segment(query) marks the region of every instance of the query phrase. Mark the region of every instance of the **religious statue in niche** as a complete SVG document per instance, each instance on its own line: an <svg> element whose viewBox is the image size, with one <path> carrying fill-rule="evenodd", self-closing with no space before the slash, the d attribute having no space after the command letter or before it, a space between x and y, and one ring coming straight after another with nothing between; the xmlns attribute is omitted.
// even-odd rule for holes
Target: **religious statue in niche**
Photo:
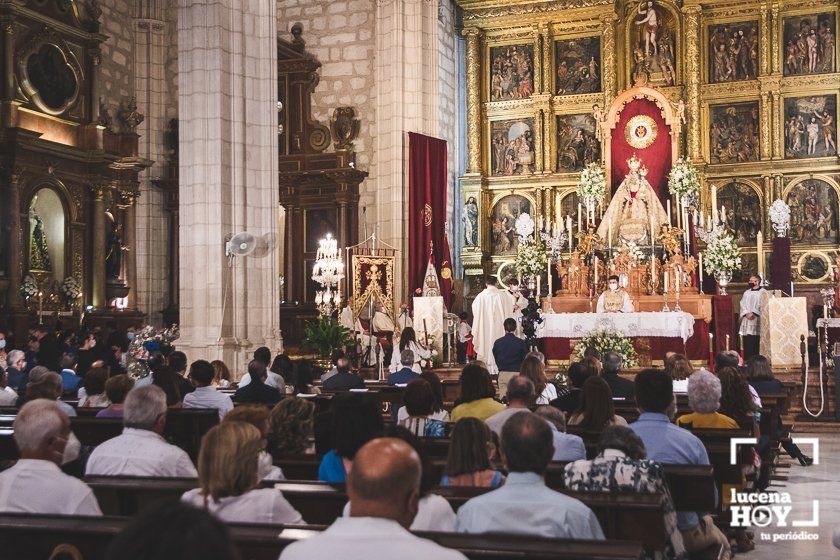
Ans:
<svg viewBox="0 0 840 560"><path fill-rule="evenodd" d="M490 101L498 101L524 99L530 98L534 91L533 68L533 45L520 45L490 47Z"/></svg>
<svg viewBox="0 0 840 560"><path fill-rule="evenodd" d="M657 232L668 219L666 211L646 177L647 170L642 161L634 154L628 161L629 171L610 202L597 231L599 237L608 241L611 246L616 241L622 242L649 243L652 232Z"/></svg>
<svg viewBox="0 0 840 560"><path fill-rule="evenodd" d="M735 181L726 184L718 190L717 201L719 211L725 208L726 225L733 233L739 245L748 246L754 246L756 236L760 228L760 216L756 211L760 206L759 196L753 188L746 184ZM719 216L724 216L723 212L719 212Z"/></svg>
<svg viewBox="0 0 840 560"><path fill-rule="evenodd" d="M123 251L127 249L123 246L122 235L122 225L112 221L109 230L106 235L106 275L109 280L118 280L121 274L122 258Z"/></svg>
<svg viewBox="0 0 840 560"><path fill-rule="evenodd" d="M675 20L668 10L661 7L653 0L644 0L631 12L630 31L630 47L633 58L632 71L634 85L669 86L676 83L675 57Z"/></svg>
<svg viewBox="0 0 840 560"><path fill-rule="evenodd" d="M565 95L601 92L600 65L601 58L599 37L587 37L564 40L555 42L555 60L556 76L555 91L557 95Z"/></svg>
<svg viewBox="0 0 840 560"><path fill-rule="evenodd" d="M710 155L711 163L735 163L757 161L759 156L759 111L757 102L750 102L736 104L714 105L710 107Z"/></svg>
<svg viewBox="0 0 840 560"><path fill-rule="evenodd" d="M714 83L756 79L758 74L758 21L743 22L722 24L709 26L708 31L708 56L709 60L708 75L709 82Z"/></svg>
<svg viewBox="0 0 840 560"><path fill-rule="evenodd" d="M791 221L790 236L793 242L807 244L836 244L838 237L838 197L834 187L821 179L809 179L799 183L788 193L786 202L791 207Z"/></svg>
<svg viewBox="0 0 840 560"><path fill-rule="evenodd" d="M29 215L30 224L31 229L29 247L29 270L36 271L52 272L52 265L48 249L46 236L42 219L35 209L37 201L37 194L33 199L30 206Z"/></svg>
<svg viewBox="0 0 840 560"><path fill-rule="evenodd" d="M783 21L784 67L784 76L804 75L836 72L836 16L834 12L821 13L785 17Z"/></svg>
<svg viewBox="0 0 840 560"><path fill-rule="evenodd" d="M475 196L469 196L462 211L462 222L464 234L464 243L465 247L478 247L478 207Z"/></svg>
<svg viewBox="0 0 840 560"><path fill-rule="evenodd" d="M837 155L836 132L837 108L836 96L832 94L819 96L798 98L788 98L784 100L785 114L785 157L790 158L830 157Z"/></svg>
<svg viewBox="0 0 840 560"><path fill-rule="evenodd" d="M531 203L525 196L515 194L506 196L500 200L494 207L491 216L491 248L493 254L498 255L516 254L519 246L519 237L515 230L516 219L522 214L531 214Z"/></svg>
<svg viewBox="0 0 840 560"><path fill-rule="evenodd" d="M588 163L599 163L601 159L601 143L596 137L596 119L590 114L557 116L557 171L572 172L582 170Z"/></svg>
<svg viewBox="0 0 840 560"><path fill-rule="evenodd" d="M505 176L528 174L535 172L535 148L533 126L533 118L497 121L491 122L491 157L492 175Z"/></svg>

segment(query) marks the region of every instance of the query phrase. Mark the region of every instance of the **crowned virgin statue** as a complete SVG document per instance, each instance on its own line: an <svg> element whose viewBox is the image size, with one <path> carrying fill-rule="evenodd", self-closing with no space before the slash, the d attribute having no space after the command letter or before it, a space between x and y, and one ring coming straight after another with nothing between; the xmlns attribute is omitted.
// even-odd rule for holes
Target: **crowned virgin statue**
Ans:
<svg viewBox="0 0 840 560"><path fill-rule="evenodd" d="M667 213L646 177L647 169L635 154L628 161L629 171L615 193L597 230L597 235L606 240L612 233L612 239L608 239L609 245L631 242L638 244L649 244L653 233L659 231L662 224L667 223Z"/></svg>

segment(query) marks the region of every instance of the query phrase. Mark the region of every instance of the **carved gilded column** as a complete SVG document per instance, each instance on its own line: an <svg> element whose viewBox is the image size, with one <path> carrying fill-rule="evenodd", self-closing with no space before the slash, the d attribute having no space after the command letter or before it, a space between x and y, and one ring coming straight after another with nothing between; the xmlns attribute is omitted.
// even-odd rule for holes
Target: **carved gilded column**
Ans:
<svg viewBox="0 0 840 560"><path fill-rule="evenodd" d="M771 22L770 5L766 2L762 2L760 10L759 52L760 62L759 75L769 75L771 71L771 64L770 60L772 31Z"/></svg>
<svg viewBox="0 0 840 560"><path fill-rule="evenodd" d="M688 147L688 155L695 161L701 161L700 99L700 8L697 4L683 7L685 36L685 69L684 73L686 83L688 118L688 129L687 133Z"/></svg>
<svg viewBox="0 0 840 560"><path fill-rule="evenodd" d="M543 160L545 172L550 173L553 171L552 160L552 147L553 143L549 140L553 137L553 117L551 111L547 111L546 110L542 128L544 141L543 142Z"/></svg>
<svg viewBox="0 0 840 560"><path fill-rule="evenodd" d="M481 174L481 93L480 34L480 30L476 28L466 28L463 32L466 37L466 66L467 88L467 173L472 174Z"/></svg>
<svg viewBox="0 0 840 560"><path fill-rule="evenodd" d="M94 185L92 188L94 196L92 222L93 233L92 238L92 305L99 310L106 306L106 295L105 286L106 280L105 259L106 255L105 240L105 214L106 210L104 197L106 189L103 185Z"/></svg>
<svg viewBox="0 0 840 560"><path fill-rule="evenodd" d="M21 230L20 186L21 170L15 169L9 174L8 205L9 210L8 225L8 230L6 250L8 257L8 275L10 283L8 290L8 304L13 309L21 309L24 305L19 290L22 279L21 257L24 252Z"/></svg>
<svg viewBox="0 0 840 560"><path fill-rule="evenodd" d="M545 171L544 152L545 146L549 143L545 134L543 124L545 121L544 111L541 109L536 111L534 115L536 136L535 155L536 160L534 165L537 173Z"/></svg>
<svg viewBox="0 0 840 560"><path fill-rule="evenodd" d="M553 69L553 61L551 57L551 50L553 39L550 26L545 25L541 25L541 32L543 40L542 47L543 58L542 75L542 93L552 94L551 88Z"/></svg>
<svg viewBox="0 0 840 560"><path fill-rule="evenodd" d="M761 92L759 101L760 107L760 146L759 153L760 159L765 160L771 159L773 150L772 145L772 135L770 123L773 119L773 108L770 92Z"/></svg>
<svg viewBox="0 0 840 560"><path fill-rule="evenodd" d="M534 92L538 94L543 93L544 89L542 78L543 74L542 70L543 66L543 61L541 39L541 32L543 26L534 24L532 28L533 36L534 67L533 74L533 82Z"/></svg>
<svg viewBox="0 0 840 560"><path fill-rule="evenodd" d="M773 74L781 74L781 60L779 48L779 45L782 38L777 35L780 23L780 17L779 15L780 7L778 2L774 1L771 10L772 17L770 24L770 43L772 47L772 70Z"/></svg>
<svg viewBox="0 0 840 560"><path fill-rule="evenodd" d="M773 101L771 112L772 112L772 121L773 125L771 131L771 136L774 150L773 155L773 159L784 159L784 154L783 137L781 119L782 106L780 90L771 92Z"/></svg>
<svg viewBox="0 0 840 560"><path fill-rule="evenodd" d="M780 199L783 197L783 191L784 185L783 176L780 172L773 175L774 183L774 193L775 191L774 197Z"/></svg>
<svg viewBox="0 0 840 560"><path fill-rule="evenodd" d="M616 72L617 66L615 36L615 24L618 18L614 12L601 16L602 30L602 50L603 54L602 69L602 84L605 100L605 107L608 108L616 94L617 82L617 77Z"/></svg>
<svg viewBox="0 0 840 560"><path fill-rule="evenodd" d="M127 305L128 309L137 309L137 260L136 211L136 198L140 194L128 193L123 193L122 200L125 207L124 214L125 218L124 229L124 243L127 249L123 254L125 262L125 279L130 289L127 298Z"/></svg>

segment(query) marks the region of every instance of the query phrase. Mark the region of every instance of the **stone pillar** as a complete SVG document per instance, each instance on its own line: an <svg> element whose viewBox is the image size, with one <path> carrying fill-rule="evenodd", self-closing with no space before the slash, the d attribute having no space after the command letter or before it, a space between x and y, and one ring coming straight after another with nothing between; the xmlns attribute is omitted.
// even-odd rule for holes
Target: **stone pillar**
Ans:
<svg viewBox="0 0 840 560"><path fill-rule="evenodd" d="M21 230L20 185L21 171L15 168L9 176L8 201L7 199L9 213L8 220L8 232L6 250L8 261L8 268L7 272L10 284L8 290L8 305L13 309L22 309L24 305L19 290L22 280L22 273L21 260L23 249Z"/></svg>
<svg viewBox="0 0 840 560"><path fill-rule="evenodd" d="M136 224L136 200L134 195L128 194L123 196L123 200L126 206L124 212L124 243L128 250L123 253L125 265L125 280L130 289L127 298L127 308L133 310L137 309L137 247Z"/></svg>
<svg viewBox="0 0 840 560"><path fill-rule="evenodd" d="M224 246L226 237L244 230L258 237L277 233L278 182L277 169L277 60L276 3L263 0L178 0L179 184L180 316L181 346L191 359L223 359L238 376L244 371L253 348L264 345L277 351L278 318L277 259L274 251L227 259Z"/></svg>
<svg viewBox="0 0 840 560"><path fill-rule="evenodd" d="M106 308L106 292L105 288L106 278L105 266L106 262L105 233L105 214L106 210L104 198L106 188L96 185L93 189L94 198L91 222L92 226L92 298L92 305L98 309Z"/></svg>
<svg viewBox="0 0 840 560"><path fill-rule="evenodd" d="M472 174L481 174L481 85L480 40L480 30L476 28L468 28L463 31L467 39L466 56L467 96L467 148L468 152L467 173Z"/></svg>
<svg viewBox="0 0 840 560"><path fill-rule="evenodd" d="M0 99L5 100L13 100L15 96L14 79L14 50L13 46L14 34L14 18L10 15L6 15L0 22L0 28L2 32L3 55L2 56L2 79L0 82L2 89L0 89Z"/></svg>
<svg viewBox="0 0 840 560"><path fill-rule="evenodd" d="M685 58L686 63L685 68L688 113L687 150L689 157L694 161L699 163L702 159L701 149L700 88L700 6L696 5L683 6L686 51Z"/></svg>

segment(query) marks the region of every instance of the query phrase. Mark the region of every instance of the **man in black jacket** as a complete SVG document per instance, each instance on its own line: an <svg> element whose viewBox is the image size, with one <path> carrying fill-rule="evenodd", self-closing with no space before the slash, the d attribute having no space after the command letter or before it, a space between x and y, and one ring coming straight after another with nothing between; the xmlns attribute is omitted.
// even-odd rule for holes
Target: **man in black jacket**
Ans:
<svg viewBox="0 0 840 560"><path fill-rule="evenodd" d="M351 372L349 362L346 358L340 358L336 364L337 373L323 382L323 389L329 391L333 391L355 389L361 389L365 387L364 381L359 377Z"/></svg>
<svg viewBox="0 0 840 560"><path fill-rule="evenodd" d="M619 376L622 365L622 356L616 352L606 352L603 359L601 376L608 384L615 398L620 398L629 399L634 397L634 382Z"/></svg>
<svg viewBox="0 0 840 560"><path fill-rule="evenodd" d="M506 318L503 324L505 332L504 336L496 340L492 349L494 358L499 371L510 372L519 372L523 360L528 353L527 343L515 335L517 325L515 320L511 318Z"/></svg>
<svg viewBox="0 0 840 560"><path fill-rule="evenodd" d="M250 362L248 366L248 370L251 380L247 385L238 389L233 396L233 400L238 403L249 403L273 405L280 401L282 395L278 390L265 384L268 373L267 367L262 362L255 359Z"/></svg>

